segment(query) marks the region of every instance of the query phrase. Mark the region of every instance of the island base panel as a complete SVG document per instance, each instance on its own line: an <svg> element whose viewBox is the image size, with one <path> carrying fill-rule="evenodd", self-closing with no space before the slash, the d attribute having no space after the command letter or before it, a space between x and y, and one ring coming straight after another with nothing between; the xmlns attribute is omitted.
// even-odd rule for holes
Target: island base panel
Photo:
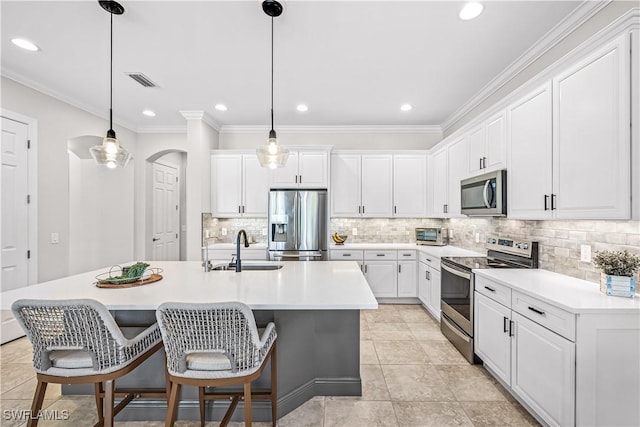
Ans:
<svg viewBox="0 0 640 427"><path fill-rule="evenodd" d="M361 396L360 361L360 315L358 310L253 310L259 328L272 321L276 324L278 356L278 418L282 417L315 396ZM164 354L161 350L134 371L117 382L116 388L164 388ZM166 413L166 401L156 399L140 399L132 401L115 419L119 421L164 420ZM183 386L177 420L199 420L198 394L196 387ZM131 334L155 320L155 313L151 311L132 311L115 311L114 316L120 325L131 327ZM221 420L228 406L225 401L206 402L206 420ZM253 421L271 421L270 402L253 400ZM93 387L85 385L63 385L63 394L93 394ZM252 390L268 389L270 385L270 367L266 366L261 378L253 382ZM232 420L243 421L243 404L239 403ZM233 391L242 389L230 387Z"/></svg>

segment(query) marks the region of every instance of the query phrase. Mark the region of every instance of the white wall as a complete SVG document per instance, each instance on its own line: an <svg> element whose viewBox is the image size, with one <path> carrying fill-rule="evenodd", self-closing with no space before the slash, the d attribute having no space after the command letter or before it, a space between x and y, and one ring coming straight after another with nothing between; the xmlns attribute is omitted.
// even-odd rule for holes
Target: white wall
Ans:
<svg viewBox="0 0 640 427"><path fill-rule="evenodd" d="M283 145L332 145L334 149L396 149L403 150L428 149L442 140L441 132L423 133L325 133L290 133L277 131L279 143ZM268 136L268 129L263 132L248 132L220 133L219 149L242 149L255 148L266 143Z"/></svg>
<svg viewBox="0 0 640 427"><path fill-rule="evenodd" d="M104 135L108 127L108 121L15 82L2 76L2 87L1 102L2 108L36 119L38 123L38 248L38 281L45 281L68 275L70 249L69 244L69 216L70 212L69 181L69 157L67 151L67 143L69 139L83 135ZM136 134L116 125L114 127L120 142L136 156ZM59 244L51 244L50 240L52 232L59 233ZM123 204L122 209L132 211L134 206ZM123 246L128 246L129 242L123 242ZM133 187L133 181L129 185Z"/></svg>

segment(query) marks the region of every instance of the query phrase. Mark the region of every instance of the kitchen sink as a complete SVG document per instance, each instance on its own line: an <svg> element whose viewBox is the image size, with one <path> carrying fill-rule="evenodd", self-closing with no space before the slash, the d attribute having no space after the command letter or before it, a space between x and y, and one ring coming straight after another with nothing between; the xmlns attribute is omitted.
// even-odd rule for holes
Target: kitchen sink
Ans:
<svg viewBox="0 0 640 427"><path fill-rule="evenodd" d="M271 270L276 270L280 269L284 266L280 264L242 264L242 270L259 270L257 271L264 270L264 271ZM212 268L211 271L235 271L235 265L219 265Z"/></svg>

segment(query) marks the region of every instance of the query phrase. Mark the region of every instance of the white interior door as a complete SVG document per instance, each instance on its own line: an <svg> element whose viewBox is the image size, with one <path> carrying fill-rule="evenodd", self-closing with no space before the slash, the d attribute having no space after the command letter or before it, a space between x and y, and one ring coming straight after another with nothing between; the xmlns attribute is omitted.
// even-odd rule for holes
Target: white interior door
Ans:
<svg viewBox="0 0 640 427"><path fill-rule="evenodd" d="M29 264L28 253L29 231L28 187L28 125L2 117L1 155L2 171L1 183L2 187L1 216L1 278L0 283L1 291L6 291L27 286L29 282ZM2 311L2 343L24 335L21 329L9 311Z"/></svg>
<svg viewBox="0 0 640 427"><path fill-rule="evenodd" d="M177 168L158 163L153 163L153 259L157 261L162 261L179 260L179 190Z"/></svg>

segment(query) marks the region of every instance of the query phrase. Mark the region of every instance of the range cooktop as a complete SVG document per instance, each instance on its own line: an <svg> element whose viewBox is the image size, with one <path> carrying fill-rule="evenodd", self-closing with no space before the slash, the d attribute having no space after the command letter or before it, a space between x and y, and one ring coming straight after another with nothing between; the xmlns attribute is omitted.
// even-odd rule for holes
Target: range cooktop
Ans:
<svg viewBox="0 0 640 427"><path fill-rule="evenodd" d="M468 271L475 269L506 268L538 268L538 243L530 241L518 240L507 238L500 238L491 236L487 238L486 245L488 252L487 257L443 257L442 260L445 265L453 266Z"/></svg>
<svg viewBox="0 0 640 427"><path fill-rule="evenodd" d="M469 270L474 269L504 268L522 268L522 266L515 264L511 264L498 260L492 258L484 257L444 257L443 260L446 260L458 266Z"/></svg>

